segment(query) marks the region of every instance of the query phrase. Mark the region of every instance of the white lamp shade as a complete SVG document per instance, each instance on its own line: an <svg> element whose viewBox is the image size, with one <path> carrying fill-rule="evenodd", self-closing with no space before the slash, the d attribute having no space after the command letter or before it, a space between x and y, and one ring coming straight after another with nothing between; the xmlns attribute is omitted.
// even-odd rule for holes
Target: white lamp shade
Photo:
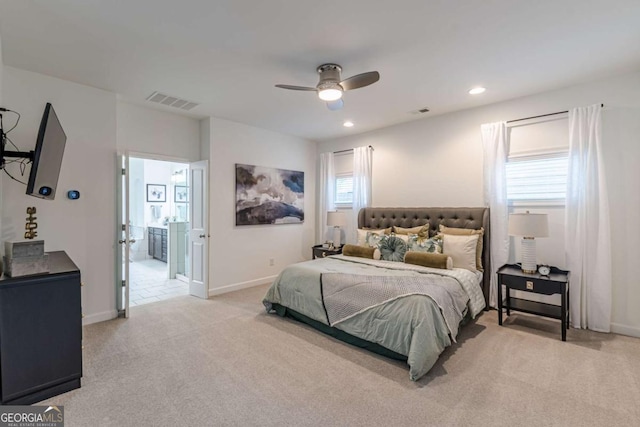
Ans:
<svg viewBox="0 0 640 427"><path fill-rule="evenodd" d="M510 214L509 218L508 231L509 235L527 237L548 237L549 233L548 228L548 218L547 214L532 214L527 212L527 213Z"/></svg>
<svg viewBox="0 0 640 427"><path fill-rule="evenodd" d="M344 212L338 211L331 211L327 212L327 224L328 226L339 227L345 227L346 225L346 216Z"/></svg>

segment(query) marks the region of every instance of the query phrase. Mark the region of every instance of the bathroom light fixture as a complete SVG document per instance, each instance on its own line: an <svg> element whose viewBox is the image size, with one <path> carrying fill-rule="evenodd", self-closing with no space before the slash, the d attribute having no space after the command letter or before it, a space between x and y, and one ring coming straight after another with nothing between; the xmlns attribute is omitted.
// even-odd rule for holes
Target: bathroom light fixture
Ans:
<svg viewBox="0 0 640 427"><path fill-rule="evenodd" d="M351 121L348 120L343 123L343 126L349 128L354 126L354 123Z"/></svg>
<svg viewBox="0 0 640 427"><path fill-rule="evenodd" d="M486 88L482 87L476 87L469 90L468 93L472 95L475 95L483 93L486 91Z"/></svg>

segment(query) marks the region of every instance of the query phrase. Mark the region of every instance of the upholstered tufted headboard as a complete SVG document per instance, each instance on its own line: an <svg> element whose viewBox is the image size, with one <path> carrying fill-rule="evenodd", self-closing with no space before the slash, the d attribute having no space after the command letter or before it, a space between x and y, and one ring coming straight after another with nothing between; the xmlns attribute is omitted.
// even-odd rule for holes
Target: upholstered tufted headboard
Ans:
<svg viewBox="0 0 640 427"><path fill-rule="evenodd" d="M358 228L372 228L377 229L395 226L407 228L429 224L430 236L436 235L440 223L448 227L475 229L484 228L482 263L484 267L483 282L483 292L488 308L491 271L490 248L490 231L489 208L477 207L468 208L464 207L389 208L368 207L360 210L358 218Z"/></svg>

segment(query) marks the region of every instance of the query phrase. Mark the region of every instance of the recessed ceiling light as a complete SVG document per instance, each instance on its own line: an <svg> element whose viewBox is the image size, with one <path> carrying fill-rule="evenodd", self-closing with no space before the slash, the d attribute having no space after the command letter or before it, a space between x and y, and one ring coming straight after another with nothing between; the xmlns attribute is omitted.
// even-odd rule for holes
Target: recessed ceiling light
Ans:
<svg viewBox="0 0 640 427"><path fill-rule="evenodd" d="M486 88L482 87L476 87L471 89L470 89L468 93L474 95L480 94L485 92L486 90Z"/></svg>
<svg viewBox="0 0 640 427"><path fill-rule="evenodd" d="M344 127L348 127L349 128L354 126L354 123L351 121L345 121L343 124Z"/></svg>

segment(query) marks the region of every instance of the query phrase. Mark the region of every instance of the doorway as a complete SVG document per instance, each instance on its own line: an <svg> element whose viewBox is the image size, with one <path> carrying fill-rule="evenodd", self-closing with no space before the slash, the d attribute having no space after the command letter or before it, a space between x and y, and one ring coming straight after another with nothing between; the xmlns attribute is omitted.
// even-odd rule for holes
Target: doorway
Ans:
<svg viewBox="0 0 640 427"><path fill-rule="evenodd" d="M188 239L189 215L188 190L189 164L141 158L131 156L129 160L129 234L130 306L136 306L184 295L188 295Z"/></svg>
<svg viewBox="0 0 640 427"><path fill-rule="evenodd" d="M202 187L207 175L206 161L193 163L145 158L132 155L119 155L118 163L119 180L117 202L118 224L117 289L117 303L119 314L128 317L128 308L190 294L206 298L209 290L201 292L200 288L208 289L207 283L201 280L203 271L199 266L206 257L207 249L206 219L206 195ZM192 274L194 260L191 252L196 254L196 274ZM192 213L192 205L196 211Z"/></svg>

